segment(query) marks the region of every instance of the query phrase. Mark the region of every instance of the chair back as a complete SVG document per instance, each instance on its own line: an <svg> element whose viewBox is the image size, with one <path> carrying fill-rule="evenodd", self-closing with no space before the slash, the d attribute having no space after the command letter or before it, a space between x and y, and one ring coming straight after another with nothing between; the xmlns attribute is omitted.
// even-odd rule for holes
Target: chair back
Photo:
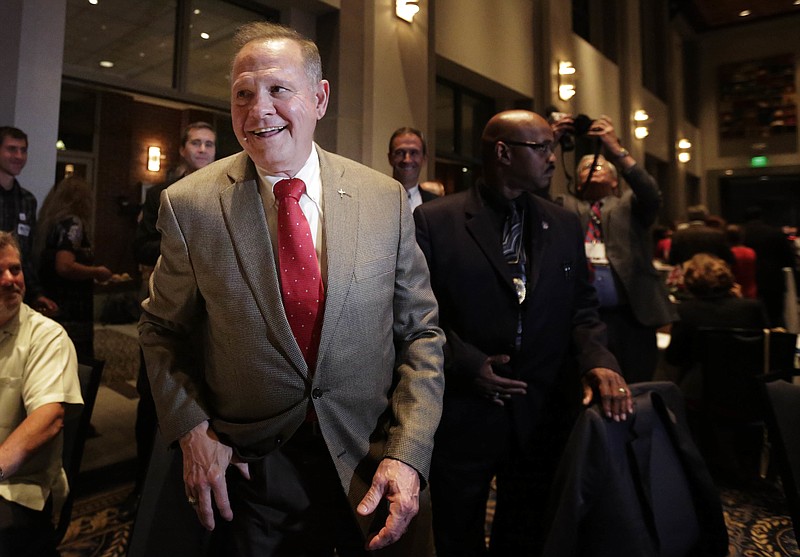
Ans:
<svg viewBox="0 0 800 557"><path fill-rule="evenodd" d="M63 436L62 464L66 474L70 491L60 511L56 528L56 541L62 540L68 527L75 498L75 487L82 460L86 440L89 430L92 415L101 381L102 373L105 362L101 360L95 360L90 362L78 364L78 371L81 393L84 403L80 412L68 413L64 421Z"/></svg>
<svg viewBox="0 0 800 557"><path fill-rule="evenodd" d="M781 379L765 382L764 389L766 396L767 414L766 419L770 434L771 444L780 475L795 533L795 538L800 539L800 436L796 431L800 423L800 386Z"/></svg>
<svg viewBox="0 0 800 557"><path fill-rule="evenodd" d="M695 356L701 364L703 377L703 401L706 411L742 423L762 420L764 415L763 401L757 394L759 390L758 376L768 373L791 373L794 366L794 357L797 335L785 332L753 329L705 327L698 329L700 340L696 345L700 353Z"/></svg>

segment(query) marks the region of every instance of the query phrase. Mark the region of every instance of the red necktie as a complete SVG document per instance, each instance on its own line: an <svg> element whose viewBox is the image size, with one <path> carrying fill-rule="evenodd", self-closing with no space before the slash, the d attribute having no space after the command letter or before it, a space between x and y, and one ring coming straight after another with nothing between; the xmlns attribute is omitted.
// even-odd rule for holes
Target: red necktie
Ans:
<svg viewBox="0 0 800 557"><path fill-rule="evenodd" d="M585 240L587 243L600 242L602 241L601 201L597 201L591 205L591 211Z"/></svg>
<svg viewBox="0 0 800 557"><path fill-rule="evenodd" d="M313 370L316 360L324 306L324 287L322 283L320 269L309 225L299 205L300 198L307 188L302 180L294 178L277 181L273 191L279 204L278 213L278 232L279 270L284 309L294 336L311 371Z"/></svg>

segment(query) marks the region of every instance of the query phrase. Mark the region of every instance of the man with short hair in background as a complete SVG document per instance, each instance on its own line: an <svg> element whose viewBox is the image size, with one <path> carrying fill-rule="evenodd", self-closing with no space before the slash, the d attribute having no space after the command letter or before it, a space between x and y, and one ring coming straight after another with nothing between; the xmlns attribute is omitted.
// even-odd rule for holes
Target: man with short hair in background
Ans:
<svg viewBox="0 0 800 557"><path fill-rule="evenodd" d="M437 198L438 196L420 187L419 177L423 167L427 164L427 146L421 131L410 127L401 127L392 134L389 144L388 160L393 169L393 177L402 184L408 195L408 201L412 211L418 206L423 203Z"/></svg>
<svg viewBox="0 0 800 557"><path fill-rule="evenodd" d="M3 125L0 129L0 231L12 232L18 240L27 284L27 294L26 301L43 314L53 316L58 310L57 304L44 295L33 258L34 235L36 230L37 200L32 193L21 187L16 177L20 174L26 165L28 156L28 137L21 129Z"/></svg>
<svg viewBox="0 0 800 557"><path fill-rule="evenodd" d="M25 284L19 245L13 235L7 232L0 233L0 555L19 557L58 557L52 519L53 508L59 508L68 492L67 480L62 465L62 431L66 405L82 405L75 348L61 325L41 315L23 303Z"/></svg>

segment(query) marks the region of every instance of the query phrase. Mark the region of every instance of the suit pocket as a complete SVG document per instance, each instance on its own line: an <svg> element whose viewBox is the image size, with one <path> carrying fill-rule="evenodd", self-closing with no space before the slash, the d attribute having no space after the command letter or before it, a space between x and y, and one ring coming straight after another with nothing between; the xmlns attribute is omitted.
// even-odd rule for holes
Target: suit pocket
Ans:
<svg viewBox="0 0 800 557"><path fill-rule="evenodd" d="M396 257L395 254L370 261L356 267L355 272L355 279L360 282L378 276L394 272L395 268Z"/></svg>

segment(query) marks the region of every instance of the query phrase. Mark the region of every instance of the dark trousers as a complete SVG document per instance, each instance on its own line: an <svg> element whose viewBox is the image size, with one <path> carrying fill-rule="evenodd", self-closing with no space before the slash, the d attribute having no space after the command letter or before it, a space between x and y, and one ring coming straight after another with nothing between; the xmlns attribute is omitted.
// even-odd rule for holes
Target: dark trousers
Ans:
<svg viewBox="0 0 800 557"><path fill-rule="evenodd" d="M0 556L29 557L58 557L59 553L56 550L55 530L51 521L52 507L52 501L49 500L42 511L37 511L0 498Z"/></svg>
<svg viewBox="0 0 800 557"><path fill-rule="evenodd" d="M641 325L636 318L628 304L612 308L601 308L599 313L601 320L607 325L608 347L617 359L621 367L622 373L628 383L651 381L655 372L658 361L658 351L655 327Z"/></svg>
<svg viewBox="0 0 800 557"><path fill-rule="evenodd" d="M516 555L539 555L547 533L546 509L551 483L566 437L565 432L548 424L537 427L533 438L523 451L515 437L510 411L475 397L469 401L463 399L455 403L463 408L449 408L450 415L445 415L437 433L431 472L431 492L433 511L433 528L437 557L503 556ZM485 542L486 512L491 480L496 477L496 501L488 550ZM472 434L467 442L463 440L466 432Z"/></svg>
<svg viewBox="0 0 800 557"><path fill-rule="evenodd" d="M135 426L135 436L137 448L137 458L135 484L134 493L141 494L153 446L157 424L157 418L155 405L147 372L143 353L140 348L140 363L136 386L139 397Z"/></svg>
<svg viewBox="0 0 800 557"><path fill-rule="evenodd" d="M229 469L227 477L229 493L234 517L232 522L218 521L211 542L211 555L230 557L299 556L332 557L336 548L336 555L343 557L366 556L365 542L343 490L337 473L322 437L311 424L304 424L296 434L282 447L258 462L250 464L251 481L247 481L233 468Z"/></svg>

